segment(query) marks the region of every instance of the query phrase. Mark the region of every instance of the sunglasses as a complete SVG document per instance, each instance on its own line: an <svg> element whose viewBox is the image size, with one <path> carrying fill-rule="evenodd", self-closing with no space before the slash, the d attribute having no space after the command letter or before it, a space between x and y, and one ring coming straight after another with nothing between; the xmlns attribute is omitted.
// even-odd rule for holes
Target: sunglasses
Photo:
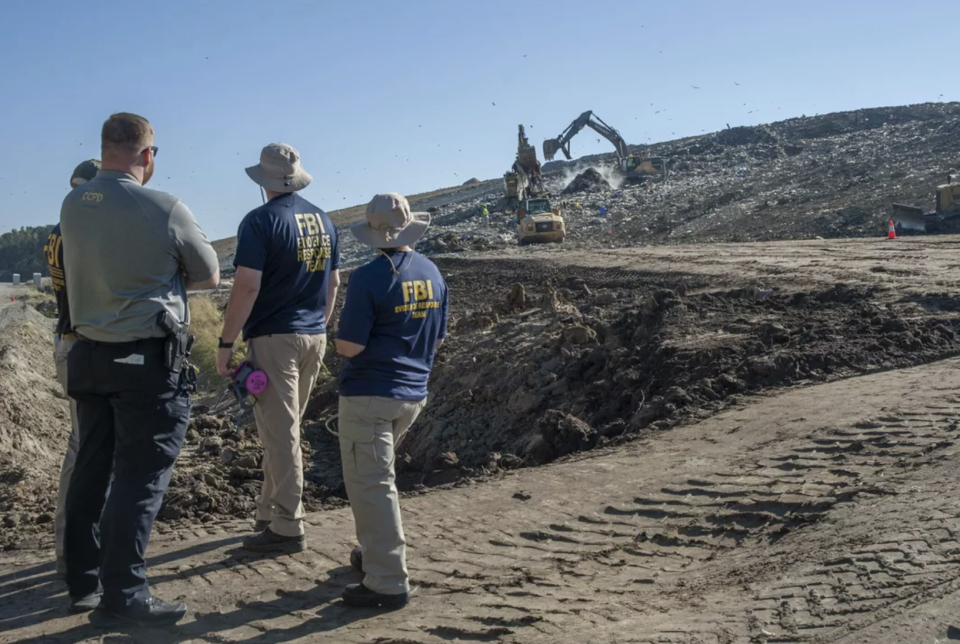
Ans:
<svg viewBox="0 0 960 644"><path fill-rule="evenodd" d="M140 151L140 154L148 150L152 151L154 157L157 155L158 151L158 147L156 146L148 146Z"/></svg>

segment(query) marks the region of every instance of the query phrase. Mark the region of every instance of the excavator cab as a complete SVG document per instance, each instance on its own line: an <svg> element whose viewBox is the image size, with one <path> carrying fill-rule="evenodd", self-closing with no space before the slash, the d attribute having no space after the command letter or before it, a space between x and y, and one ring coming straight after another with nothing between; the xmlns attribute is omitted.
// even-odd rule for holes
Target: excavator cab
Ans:
<svg viewBox="0 0 960 644"><path fill-rule="evenodd" d="M936 203L936 212L941 214L955 211L960 209L960 183L957 183L956 178L951 175L948 179L949 183L937 186Z"/></svg>
<svg viewBox="0 0 960 644"><path fill-rule="evenodd" d="M647 179L662 179L666 177L667 171L667 165L666 160L660 157L643 158L632 154L621 161L621 169L626 175L627 181L643 181Z"/></svg>

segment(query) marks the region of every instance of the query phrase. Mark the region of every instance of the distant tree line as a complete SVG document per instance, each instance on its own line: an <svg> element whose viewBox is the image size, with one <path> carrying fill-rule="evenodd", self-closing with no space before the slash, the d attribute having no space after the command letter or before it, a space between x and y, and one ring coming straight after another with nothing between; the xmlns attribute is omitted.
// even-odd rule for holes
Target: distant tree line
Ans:
<svg viewBox="0 0 960 644"><path fill-rule="evenodd" d="M25 227L0 235L0 282L11 282L13 273L20 273L22 281L27 281L32 278L33 273L48 274L44 248L53 225Z"/></svg>

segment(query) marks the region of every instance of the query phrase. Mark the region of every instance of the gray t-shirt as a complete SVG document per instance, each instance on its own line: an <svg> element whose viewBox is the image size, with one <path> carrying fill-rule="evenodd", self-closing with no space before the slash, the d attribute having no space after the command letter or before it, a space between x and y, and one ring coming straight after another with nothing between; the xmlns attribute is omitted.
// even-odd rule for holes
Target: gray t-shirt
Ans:
<svg viewBox="0 0 960 644"><path fill-rule="evenodd" d="M215 252L188 208L173 195L142 187L133 176L119 171L100 170L96 178L72 191L64 200L61 211L61 229L69 307L73 328L82 336L101 342L123 342L165 336L157 324L158 313L166 308L178 320L185 322L189 320L184 275L189 282L206 281L220 267Z"/></svg>

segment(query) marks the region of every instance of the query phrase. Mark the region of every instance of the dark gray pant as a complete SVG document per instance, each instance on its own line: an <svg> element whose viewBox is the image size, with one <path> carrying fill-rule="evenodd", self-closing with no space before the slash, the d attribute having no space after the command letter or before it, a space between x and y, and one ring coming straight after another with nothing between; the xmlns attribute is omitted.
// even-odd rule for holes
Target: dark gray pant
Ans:
<svg viewBox="0 0 960 644"><path fill-rule="evenodd" d="M149 597L144 555L153 525L185 437L190 411L189 393L181 386L179 373L172 373L164 366L162 339L116 344L78 342L68 356L68 393L77 403L80 443L67 497L65 553L67 560L67 583L72 597L80 597L96 591L101 584L106 607L119 610Z"/></svg>

